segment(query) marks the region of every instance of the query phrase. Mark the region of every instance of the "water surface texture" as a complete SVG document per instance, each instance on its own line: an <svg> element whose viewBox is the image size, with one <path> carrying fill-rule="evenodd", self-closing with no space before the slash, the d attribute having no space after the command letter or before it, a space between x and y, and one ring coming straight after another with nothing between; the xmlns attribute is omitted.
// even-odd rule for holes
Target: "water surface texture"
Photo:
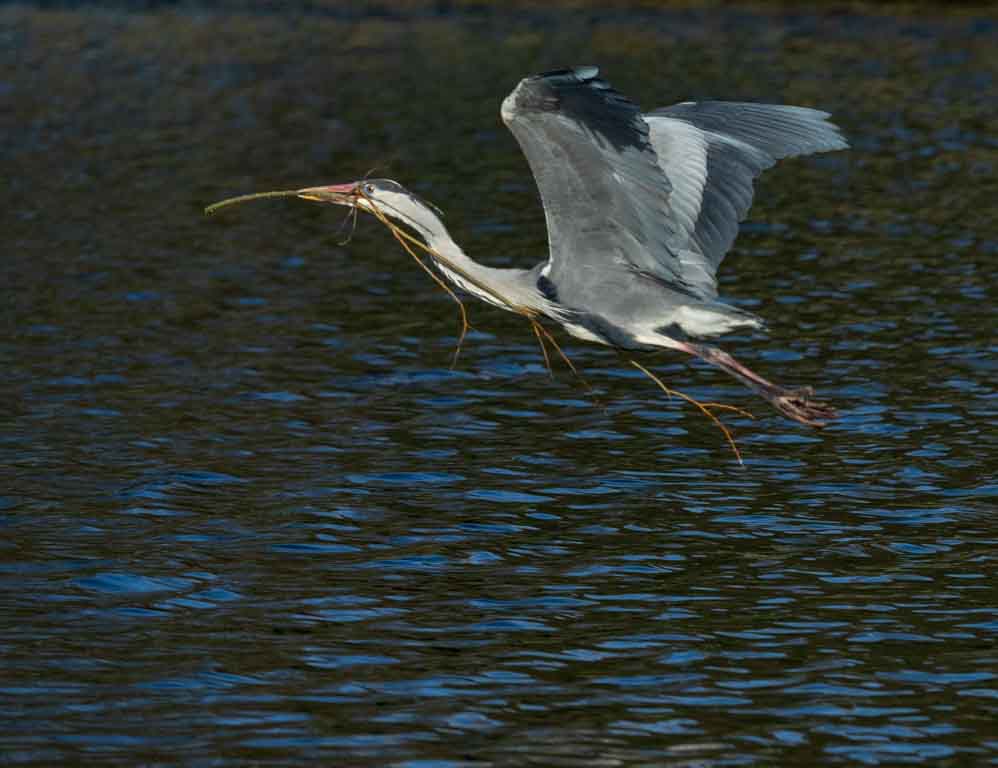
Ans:
<svg viewBox="0 0 998 768"><path fill-rule="evenodd" d="M515 10L413 3L369 14L314 2L301 9L66 9L0 7L0 227L3 233L0 448L0 763L15 765L685 766L859 764L988 765L998 763L998 649L995 282L998 253L998 22L982 12L914 17L737 10ZM777 382L810 384L841 409L842 419L820 433L785 421L724 374L665 353L643 360L677 390L750 409L757 418L727 417L746 459L740 468L717 429L682 400L669 400L616 353L559 336L592 391L557 364L551 379L527 323L485 305L469 304L473 327L455 371L448 370L459 324L455 307L373 219L362 219L347 246L339 211L299 201L267 200L204 219L202 206L230 194L352 180L369 172L398 179L438 205L469 253L494 265L531 265L547 254L543 219L524 159L497 116L500 101L524 74L572 63L598 63L612 83L648 108L699 96L803 104L832 111L854 145L850 152L786 162L762 179L751 218L721 272L722 294L770 320L771 334L730 338L724 347Z"/></svg>

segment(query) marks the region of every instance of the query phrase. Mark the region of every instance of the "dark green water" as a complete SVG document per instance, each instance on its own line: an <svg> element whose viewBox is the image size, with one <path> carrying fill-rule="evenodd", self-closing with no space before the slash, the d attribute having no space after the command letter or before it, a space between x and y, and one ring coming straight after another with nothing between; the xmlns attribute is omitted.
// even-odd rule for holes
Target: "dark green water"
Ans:
<svg viewBox="0 0 998 768"><path fill-rule="evenodd" d="M995 268L998 252L998 21L982 14L907 17L738 11L453 11L366 15L313 3L308 13L123 12L0 7L0 229L3 233L0 447L0 764L133 765L659 766L867 764L986 765L998 763L998 651ZM800 103L832 111L854 145L851 152L785 163L763 178L751 218L722 270L722 293L770 320L770 338L731 338L725 348L778 382L813 384L844 416L821 433L786 422L721 373L664 354L650 360L671 387L752 410L758 419L729 419L746 459L739 468L716 429L686 404L668 400L614 353L559 337L596 392L595 399L561 368L549 379L528 325L482 304L469 305L474 328L456 371L447 370L459 323L454 307L373 220L362 220L349 246L339 246L337 212L301 202L265 201L206 220L201 207L228 194L350 180L376 168L437 203L469 253L494 265L532 265L546 254L543 221L524 159L498 119L499 102L524 74L589 61L646 108L699 97Z"/></svg>

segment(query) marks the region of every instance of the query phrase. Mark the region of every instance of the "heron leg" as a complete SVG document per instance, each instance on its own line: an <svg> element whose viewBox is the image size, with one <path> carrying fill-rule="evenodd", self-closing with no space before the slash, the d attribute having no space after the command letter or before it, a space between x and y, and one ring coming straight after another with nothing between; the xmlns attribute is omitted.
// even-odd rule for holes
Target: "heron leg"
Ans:
<svg viewBox="0 0 998 768"><path fill-rule="evenodd" d="M765 399L775 408L786 417L806 425L819 428L825 426L827 421L837 418L837 413L827 402L812 399L814 393L811 387L788 389L769 381L745 366L729 354L718 348L707 345L684 342L676 342L674 347L703 360L723 370L740 381Z"/></svg>

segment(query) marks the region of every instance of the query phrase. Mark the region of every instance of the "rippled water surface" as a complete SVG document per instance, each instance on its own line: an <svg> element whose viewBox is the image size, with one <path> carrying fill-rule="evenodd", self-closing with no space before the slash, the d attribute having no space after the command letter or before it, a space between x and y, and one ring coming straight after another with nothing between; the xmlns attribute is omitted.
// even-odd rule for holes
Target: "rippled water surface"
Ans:
<svg viewBox="0 0 998 768"><path fill-rule="evenodd" d="M983 13L905 17L741 11L450 10L419 6L368 16L315 2L302 12L0 8L0 204L4 247L0 452L0 763L34 765L676 765L871 764L984 765L998 763L998 647L995 294L998 247L998 23ZM722 271L722 293L770 320L770 336L730 338L725 348L780 382L812 384L842 410L842 419L820 433L784 421L724 374L662 353L647 360L669 385L695 396L749 408L757 418L727 417L746 459L740 468L717 429L687 404L666 397L616 353L560 337L591 391L558 366L550 379L528 325L489 307L469 304L473 326L456 370L448 368L459 325L454 306L371 219L342 247L337 212L301 202L267 201L205 220L202 205L233 193L349 180L376 168L437 203L470 253L494 265L532 265L546 253L543 220L523 158L498 119L498 103L522 75L561 64L598 62L614 85L648 107L703 96L807 104L832 111L854 145L850 152L783 163L762 180L752 216Z"/></svg>

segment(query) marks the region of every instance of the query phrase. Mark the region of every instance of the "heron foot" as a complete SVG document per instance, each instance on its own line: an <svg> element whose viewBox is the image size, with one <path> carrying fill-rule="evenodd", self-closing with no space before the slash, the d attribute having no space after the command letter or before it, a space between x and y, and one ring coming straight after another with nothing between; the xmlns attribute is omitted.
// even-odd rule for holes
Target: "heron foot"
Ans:
<svg viewBox="0 0 998 768"><path fill-rule="evenodd" d="M763 393L767 400L781 413L788 418L811 427L820 428L825 427L828 421L838 418L838 413L831 405L824 401L813 399L814 390L807 386L795 389L786 389L774 386L772 390Z"/></svg>

